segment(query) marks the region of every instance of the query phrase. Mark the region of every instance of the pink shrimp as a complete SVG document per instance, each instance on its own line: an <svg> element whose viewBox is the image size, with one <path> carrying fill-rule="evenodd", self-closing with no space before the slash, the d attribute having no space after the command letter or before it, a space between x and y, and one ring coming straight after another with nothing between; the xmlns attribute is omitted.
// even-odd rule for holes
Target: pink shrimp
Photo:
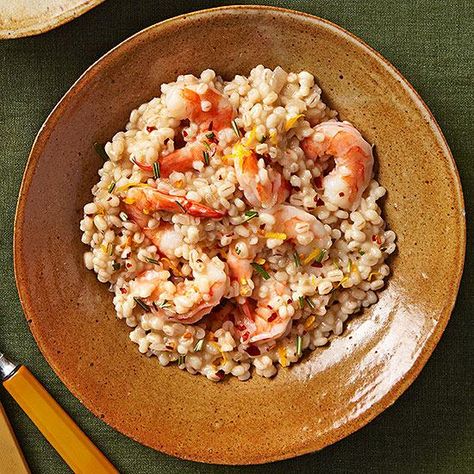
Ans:
<svg viewBox="0 0 474 474"><path fill-rule="evenodd" d="M151 187L136 187L128 189L127 196L128 206L132 206L134 209L132 212L136 219L143 220L141 217L138 217L139 213L147 215L155 211L166 211L174 213L187 213L192 216L196 217L220 219L227 213L212 208L181 196L172 196L161 192Z"/></svg>
<svg viewBox="0 0 474 474"><path fill-rule="evenodd" d="M267 211L270 214L274 217L275 221L267 230L277 233L282 233L285 239L292 240L296 243L299 248L304 251L309 244L317 246L322 249L328 249L332 243L331 236L324 226L316 217L300 208L286 204L280 204Z"/></svg>
<svg viewBox="0 0 474 474"><path fill-rule="evenodd" d="M240 144L234 147L233 153L234 157L234 163L237 179L247 201L253 206L257 208L270 208L278 202L284 201L289 196L288 186L281 174L276 170L272 168L267 169L263 166L259 165L259 159L256 153ZM259 158L261 159L263 164L263 158Z"/></svg>
<svg viewBox="0 0 474 474"><path fill-rule="evenodd" d="M176 87L167 94L165 101L168 110L172 116L179 120L187 119L197 124L201 130L212 130L219 131L230 126L235 115L235 111L227 97L213 87L208 86L206 91L201 94L190 88L180 88Z"/></svg>
<svg viewBox="0 0 474 474"><path fill-rule="evenodd" d="M308 158L313 159L324 159L330 156L334 157L335 167L323 180L324 197L331 203L347 210L353 210L358 207L362 195L369 184L373 169L373 157L372 148L355 127L348 122L327 121L314 127L314 133L303 141L301 146Z"/></svg>
<svg viewBox="0 0 474 474"><path fill-rule="evenodd" d="M294 311L288 310L289 306L283 312L279 310L282 304L288 304L291 299L290 289L278 282L273 281L267 284L271 286L268 297L261 299L256 304L253 300L248 299L240 306L241 312L236 317L236 328L240 337L241 342L247 344L268 342L278 339L287 333Z"/></svg>
<svg viewBox="0 0 474 474"><path fill-rule="evenodd" d="M210 259L205 256L200 256L203 261L199 269L191 263L194 279L186 279L176 284L172 299L168 301L164 300L162 294L170 290L166 286L167 281L165 272L156 270L147 270L130 283L131 297L138 297L149 306L152 312L172 321L176 321L186 324L193 324L200 320L219 304L227 289L227 275L225 269L225 264L216 257ZM183 305L183 301L187 302L191 297L192 305Z"/></svg>

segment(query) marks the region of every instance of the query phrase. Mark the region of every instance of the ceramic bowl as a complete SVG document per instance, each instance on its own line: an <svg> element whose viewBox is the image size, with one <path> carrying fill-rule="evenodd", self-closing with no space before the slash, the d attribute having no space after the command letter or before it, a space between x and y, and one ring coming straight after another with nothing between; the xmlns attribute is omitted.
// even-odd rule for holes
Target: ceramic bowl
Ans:
<svg viewBox="0 0 474 474"><path fill-rule="evenodd" d="M20 298L32 331L46 359L73 394L96 415L121 432L146 445L175 456L205 462L231 464L264 463L318 450L358 430L395 401L417 376L436 345L448 321L456 297L464 260L465 232L462 191L453 158L437 123L419 96L395 68L362 41L332 23L306 14L273 8L245 6L216 9L184 15L150 27L117 46L83 74L50 115L34 143L24 177L15 224L15 269ZM379 181L389 190L384 205L385 219L398 236L398 251L391 261L392 274L376 305L349 320L343 334L270 380L256 376L244 383L233 378L217 384L172 367L161 367L155 359L142 356L128 337L129 329L114 317L111 293L84 266L79 220L102 161L93 150L93 142L105 142L125 126L130 110L160 93L160 84L174 80L177 75L212 68L226 78L248 73L252 67L260 63L272 68L278 65L289 71L308 70L315 75L331 107L338 110L342 119L351 121L376 148Z"/></svg>

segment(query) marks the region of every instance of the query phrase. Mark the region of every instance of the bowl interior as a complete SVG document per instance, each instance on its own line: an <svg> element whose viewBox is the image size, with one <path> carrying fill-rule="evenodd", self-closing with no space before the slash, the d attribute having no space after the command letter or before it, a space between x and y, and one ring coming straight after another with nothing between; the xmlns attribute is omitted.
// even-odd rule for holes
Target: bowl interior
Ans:
<svg viewBox="0 0 474 474"><path fill-rule="evenodd" d="M151 27L117 47L85 73L50 116L35 142L24 178L17 214L15 234L15 267L20 296L33 333L46 358L71 391L98 416L122 432L151 447L185 458L216 463L260 463L317 450L360 428L390 404L406 389L424 365L445 327L456 296L464 255L464 225L462 196L457 173L448 148L431 114L406 82L388 63L354 37L324 20L293 12L267 8L233 7L189 14ZM173 81L177 75L212 68L226 78L247 73L259 63L272 68L278 65L293 72L305 69L313 73L325 94L324 98L346 120L351 121L376 148L379 181L388 189L384 212L389 226L397 233L399 250L391 262L392 275L376 306L351 319L342 335L271 380L255 377L244 384L233 379L216 384L171 367L166 368L140 354L128 338L128 327L114 317L111 293L83 266L79 226L83 205L90 200L90 191L101 163L91 144L109 140L116 131L123 129L131 110L159 94L160 83ZM439 271L438 256L443 255L443 272Z"/></svg>

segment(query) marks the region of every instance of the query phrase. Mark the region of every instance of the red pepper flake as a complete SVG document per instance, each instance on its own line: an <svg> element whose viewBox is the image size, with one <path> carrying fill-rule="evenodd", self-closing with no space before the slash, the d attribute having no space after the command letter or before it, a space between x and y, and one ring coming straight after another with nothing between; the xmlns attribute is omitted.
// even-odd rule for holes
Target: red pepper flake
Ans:
<svg viewBox="0 0 474 474"><path fill-rule="evenodd" d="M250 333L246 332L242 335L242 340L243 342L247 340L249 338L249 334Z"/></svg>
<svg viewBox="0 0 474 474"><path fill-rule="evenodd" d="M344 192L340 192L339 195L341 197L345 196L344 195Z"/></svg>
<svg viewBox="0 0 474 474"><path fill-rule="evenodd" d="M126 265L127 268L131 268L132 266L132 264L127 262Z"/></svg>
<svg viewBox="0 0 474 474"><path fill-rule="evenodd" d="M277 314L275 313L274 313L268 318L267 322L271 322L275 320L277 318Z"/></svg>
<svg viewBox="0 0 474 474"><path fill-rule="evenodd" d="M316 202L316 205L319 206L324 206L325 203L324 202L321 198L318 198Z"/></svg>
<svg viewBox="0 0 474 474"><path fill-rule="evenodd" d="M150 133L155 130L156 130L156 127L154 126L147 126L146 129L146 131Z"/></svg>
<svg viewBox="0 0 474 474"><path fill-rule="evenodd" d="M120 290L122 294L126 294L127 293L127 289L123 288L120 288Z"/></svg>
<svg viewBox="0 0 474 474"><path fill-rule="evenodd" d="M374 235L376 234L372 235L372 241L374 241L375 243L376 239L376 235Z"/></svg>
<svg viewBox="0 0 474 474"><path fill-rule="evenodd" d="M221 380L225 377L225 372L221 369L216 372L216 376Z"/></svg>
<svg viewBox="0 0 474 474"><path fill-rule="evenodd" d="M251 356L256 356L260 355L260 350L258 347L251 345L249 347L244 350Z"/></svg>
<svg viewBox="0 0 474 474"><path fill-rule="evenodd" d="M312 266L318 268L322 268L323 266L323 264L319 262L316 262L316 261L312 263Z"/></svg>
<svg viewBox="0 0 474 474"><path fill-rule="evenodd" d="M237 330L242 331L243 331L247 328L246 327L245 325L237 325L235 326Z"/></svg>
<svg viewBox="0 0 474 474"><path fill-rule="evenodd" d="M314 183L316 188L322 188L323 185L321 176L317 176L319 177L314 178Z"/></svg>
<svg viewBox="0 0 474 474"><path fill-rule="evenodd" d="M381 245L382 244L382 240L380 236L378 234L376 237L376 241L378 245Z"/></svg>
<svg viewBox="0 0 474 474"><path fill-rule="evenodd" d="M211 131L213 128L213 121L210 121L208 128L208 131Z"/></svg>
<svg viewBox="0 0 474 474"><path fill-rule="evenodd" d="M183 128L182 133L183 137L187 137L188 134L187 133Z"/></svg>

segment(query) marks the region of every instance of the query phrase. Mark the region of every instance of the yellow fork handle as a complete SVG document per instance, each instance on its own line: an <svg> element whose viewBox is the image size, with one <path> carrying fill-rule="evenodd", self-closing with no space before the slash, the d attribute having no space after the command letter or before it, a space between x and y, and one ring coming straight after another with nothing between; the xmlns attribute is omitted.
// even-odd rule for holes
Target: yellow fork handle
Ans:
<svg viewBox="0 0 474 474"><path fill-rule="evenodd" d="M75 473L118 473L114 467L92 442L88 438L25 366L20 366L17 371L6 380L3 385L64 460Z"/></svg>

